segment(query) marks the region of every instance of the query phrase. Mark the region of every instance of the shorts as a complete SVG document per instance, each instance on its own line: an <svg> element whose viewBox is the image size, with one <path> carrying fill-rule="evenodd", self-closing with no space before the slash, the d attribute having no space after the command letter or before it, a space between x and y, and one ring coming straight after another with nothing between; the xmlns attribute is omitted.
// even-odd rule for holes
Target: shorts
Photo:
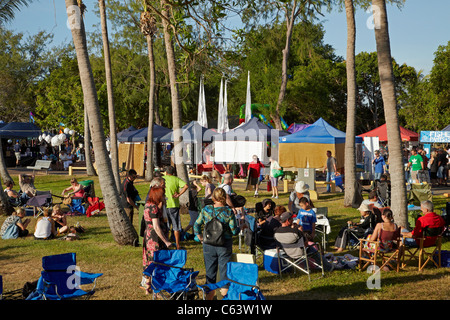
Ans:
<svg viewBox="0 0 450 320"><path fill-rule="evenodd" d="M166 208L166 211L169 222L172 226L173 231L181 231L181 223L180 212L180 208Z"/></svg>
<svg viewBox="0 0 450 320"><path fill-rule="evenodd" d="M272 177L270 177L270 181L272 186L274 187L278 186L278 180L279 182L278 178Z"/></svg>
<svg viewBox="0 0 450 320"><path fill-rule="evenodd" d="M418 178L418 171L414 171L412 170L410 171L411 177L412 180L417 180Z"/></svg>
<svg viewBox="0 0 450 320"><path fill-rule="evenodd" d="M437 176L439 179L443 179L444 177L444 166L440 166L438 169L437 174Z"/></svg>
<svg viewBox="0 0 450 320"><path fill-rule="evenodd" d="M17 160L20 160L21 158L21 153L19 152L15 152L15 156Z"/></svg>

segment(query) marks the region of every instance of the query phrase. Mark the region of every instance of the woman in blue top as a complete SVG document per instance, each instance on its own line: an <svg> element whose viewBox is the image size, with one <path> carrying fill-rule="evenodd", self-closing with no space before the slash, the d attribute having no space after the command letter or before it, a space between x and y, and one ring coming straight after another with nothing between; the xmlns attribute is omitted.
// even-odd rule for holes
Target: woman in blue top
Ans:
<svg viewBox="0 0 450 320"><path fill-rule="evenodd" d="M220 271L220 279L223 280L227 279L226 274L226 264L231 261L232 253L232 236L238 234L239 230L237 227L235 215L230 207L226 206L226 192L221 188L217 188L213 190L212 199L215 204L204 207L200 213L193 227L194 233L203 244L203 250L206 275L206 283L211 284L216 283L217 272ZM222 222L224 226L223 237L225 240L224 246L214 246L203 243L202 226L211 220L216 215L217 219ZM207 295L206 300L212 300L216 291L210 291ZM221 289L221 293L223 296L227 293L228 289Z"/></svg>

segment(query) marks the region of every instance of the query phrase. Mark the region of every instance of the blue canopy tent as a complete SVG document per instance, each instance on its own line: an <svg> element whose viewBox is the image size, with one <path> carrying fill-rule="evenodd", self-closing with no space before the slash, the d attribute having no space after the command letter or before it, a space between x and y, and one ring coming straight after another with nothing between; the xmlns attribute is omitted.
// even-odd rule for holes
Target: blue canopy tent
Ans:
<svg viewBox="0 0 450 320"><path fill-rule="evenodd" d="M29 122L11 122L0 126L0 134L1 138L14 138L18 139L29 138L38 138L41 134L41 130L36 124Z"/></svg>
<svg viewBox="0 0 450 320"><path fill-rule="evenodd" d="M321 168L325 166L326 162L326 153L329 149L336 159L339 168L344 167L344 150L346 134L330 125L323 118L319 118L316 122L304 129L290 135L279 138L279 164L283 167L308 168ZM362 144L363 140L361 137L355 137L355 143Z"/></svg>

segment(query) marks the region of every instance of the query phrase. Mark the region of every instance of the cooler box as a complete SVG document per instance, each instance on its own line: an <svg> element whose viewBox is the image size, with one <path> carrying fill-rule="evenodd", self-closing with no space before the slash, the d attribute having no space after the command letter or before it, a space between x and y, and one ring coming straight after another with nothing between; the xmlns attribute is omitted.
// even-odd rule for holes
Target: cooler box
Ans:
<svg viewBox="0 0 450 320"><path fill-rule="evenodd" d="M25 215L28 216L34 216L34 208L25 208Z"/></svg>
<svg viewBox="0 0 450 320"><path fill-rule="evenodd" d="M450 251L445 250L441 250L441 267L450 267ZM436 262L438 261L438 257L436 253L433 257Z"/></svg>
<svg viewBox="0 0 450 320"><path fill-rule="evenodd" d="M84 187L85 191L87 187L90 187L88 192L88 196L93 197L95 197L95 192L94 181L92 180L83 180L85 181L80 181L79 184L80 184Z"/></svg>
<svg viewBox="0 0 450 320"><path fill-rule="evenodd" d="M264 253L264 259L263 261L264 269L269 272L276 274L280 274L280 272L278 262L277 250L275 249L271 249L269 250L265 250ZM289 265L282 259L280 260L281 268L283 269ZM289 270L287 270L283 272L287 272Z"/></svg>

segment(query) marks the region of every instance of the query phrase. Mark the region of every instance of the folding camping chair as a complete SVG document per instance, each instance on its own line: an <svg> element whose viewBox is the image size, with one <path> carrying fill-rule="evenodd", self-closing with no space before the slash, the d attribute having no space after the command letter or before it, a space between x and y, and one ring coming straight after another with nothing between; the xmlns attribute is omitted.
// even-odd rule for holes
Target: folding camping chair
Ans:
<svg viewBox="0 0 450 320"><path fill-rule="evenodd" d="M408 197L407 199L408 203L412 203L418 205L423 201L427 200L432 201L432 197L431 184L426 183L422 184L417 184L413 183L412 185L411 183L411 189L408 193Z"/></svg>
<svg viewBox="0 0 450 320"><path fill-rule="evenodd" d="M102 273L89 273L81 272L76 265L76 253L67 253L63 254L42 257L42 264L43 270L37 284L36 290L31 293L26 300L56 300L79 299L83 298L88 299L95 293L96 282L97 278L103 275ZM81 285L89 285L93 285L89 292L80 288Z"/></svg>
<svg viewBox="0 0 450 320"><path fill-rule="evenodd" d="M419 243L418 247L409 247L405 246L405 250L404 257L408 259L407 261L403 260L402 264L402 268L406 267L413 259L418 261L418 270L422 271L425 266L431 261L437 268L441 268L441 255L442 235L445 229L446 228L432 228L426 227L423 231L423 237L419 238ZM425 240L428 238L435 238L436 240L434 244L430 246L424 246ZM434 256L437 256L437 261L433 260ZM426 250L432 250L431 252Z"/></svg>
<svg viewBox="0 0 450 320"><path fill-rule="evenodd" d="M150 278L150 286L153 293L152 297L154 300L158 293L164 300L178 300L181 298L184 300L192 299L198 295L198 290L196 281L199 271L193 271L193 269L184 268L187 258L187 250L160 250L154 252L153 260L151 264L144 270L143 274Z"/></svg>
<svg viewBox="0 0 450 320"><path fill-rule="evenodd" d="M374 187L377 195L378 201L382 206L382 207L386 207L390 206L391 202L391 185L389 181L375 181L375 183Z"/></svg>
<svg viewBox="0 0 450 320"><path fill-rule="evenodd" d="M279 274L281 279L282 273L293 267L295 272L296 269L308 275L309 282L311 280L311 269L310 265L321 270L322 277L324 276L323 257L322 259L321 251L322 251L319 243L316 243L313 245L306 246L302 237L295 243L280 243L279 241L279 246L277 246L277 254L279 269ZM293 257L292 249L296 249L297 254ZM282 262L285 262L285 265L283 266Z"/></svg>
<svg viewBox="0 0 450 320"><path fill-rule="evenodd" d="M221 288L227 285L229 285L228 291L222 300L265 300L258 285L258 266L252 263L228 262L227 265L227 279L222 280L214 284L207 284L197 286L203 291L203 298L205 299L208 292Z"/></svg>
<svg viewBox="0 0 450 320"><path fill-rule="evenodd" d="M372 271L382 270L386 265L399 272L403 251L403 247L400 236L399 238L395 240L395 249L389 251L381 250L379 241L372 241L368 239L360 239L359 260L359 270L361 271L368 267L369 265L373 265L375 267ZM379 268L377 268L377 262L378 258L381 258L381 264ZM363 265L364 261L366 263Z"/></svg>
<svg viewBox="0 0 450 320"><path fill-rule="evenodd" d="M39 217L43 212L46 209L50 209L52 205L53 201L52 199L52 195L50 191L46 191L42 192L38 192L37 195L33 197L28 199L25 205L27 207L33 207L33 214L35 218Z"/></svg>

